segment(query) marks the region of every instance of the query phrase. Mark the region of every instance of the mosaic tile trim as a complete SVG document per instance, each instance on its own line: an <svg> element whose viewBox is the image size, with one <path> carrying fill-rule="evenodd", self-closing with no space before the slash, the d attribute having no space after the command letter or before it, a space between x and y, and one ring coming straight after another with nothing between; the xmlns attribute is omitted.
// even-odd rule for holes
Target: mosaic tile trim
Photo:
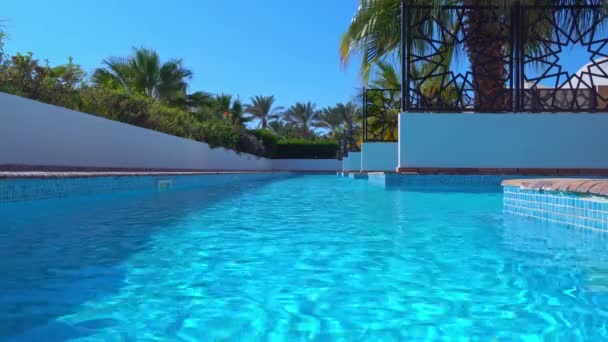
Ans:
<svg viewBox="0 0 608 342"><path fill-rule="evenodd" d="M267 173L269 174L220 174L174 175L134 176L106 177L66 178L20 179L0 179L0 204L5 203L56 198L63 197L129 191L158 191L159 181L171 180L171 190L217 186L240 182L254 182L279 178L292 177L296 175L288 173L278 174Z"/></svg>
<svg viewBox="0 0 608 342"><path fill-rule="evenodd" d="M577 227L596 230L604 232L608 232L608 198L604 197L564 192L523 189L518 187L506 186L503 189L503 207L505 213L533 218L541 220L564 224Z"/></svg>
<svg viewBox="0 0 608 342"><path fill-rule="evenodd" d="M464 186L475 185L494 186L499 187L502 182L506 179L522 178L522 176L516 175L430 175L408 174L397 174L375 173L369 173L369 179L370 183L380 186L389 187L412 186L440 186L447 185Z"/></svg>
<svg viewBox="0 0 608 342"><path fill-rule="evenodd" d="M502 183L503 186L517 187L525 189L534 190L556 191L573 193L586 194L608 197L608 180L601 178L542 178L538 179L521 179L507 180Z"/></svg>
<svg viewBox="0 0 608 342"><path fill-rule="evenodd" d="M384 187L386 186L386 182L387 176L383 173L369 173L368 176L368 182L373 185L377 186Z"/></svg>
<svg viewBox="0 0 608 342"><path fill-rule="evenodd" d="M352 179L368 179L368 174L362 173L348 173L348 177Z"/></svg>

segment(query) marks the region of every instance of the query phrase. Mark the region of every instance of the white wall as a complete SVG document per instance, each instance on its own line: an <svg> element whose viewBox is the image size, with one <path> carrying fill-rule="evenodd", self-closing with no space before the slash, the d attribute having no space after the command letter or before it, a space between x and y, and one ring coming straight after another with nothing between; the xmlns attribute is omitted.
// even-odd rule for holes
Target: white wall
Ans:
<svg viewBox="0 0 608 342"><path fill-rule="evenodd" d="M399 167L464 168L608 168L608 114L563 114L400 114L399 123Z"/></svg>
<svg viewBox="0 0 608 342"><path fill-rule="evenodd" d="M336 159L308 159L304 160L300 159L272 159L272 166L273 170L282 171L338 171L342 169L342 164L340 160Z"/></svg>
<svg viewBox="0 0 608 342"><path fill-rule="evenodd" d="M347 171L348 165L349 165L348 158L346 155L344 158L343 156L342 165L342 171Z"/></svg>
<svg viewBox="0 0 608 342"><path fill-rule="evenodd" d="M11 95L0 93L0 165L4 164L97 167L144 168L196 169L203 170L273 170L273 160L271 160L222 148L212 149L206 144L70 110ZM307 160L297 164L311 168L315 165L314 160L309 166ZM336 159L336 165L335 170L339 170L339 163ZM297 165L293 164L292 170L296 170Z"/></svg>
<svg viewBox="0 0 608 342"><path fill-rule="evenodd" d="M381 171L392 172L396 171L398 162L398 143L394 142L363 142L361 149L361 171Z"/></svg>
<svg viewBox="0 0 608 342"><path fill-rule="evenodd" d="M344 163L343 167L343 171L348 172L360 172L361 168L361 153L359 152L348 152L348 157L343 159Z"/></svg>

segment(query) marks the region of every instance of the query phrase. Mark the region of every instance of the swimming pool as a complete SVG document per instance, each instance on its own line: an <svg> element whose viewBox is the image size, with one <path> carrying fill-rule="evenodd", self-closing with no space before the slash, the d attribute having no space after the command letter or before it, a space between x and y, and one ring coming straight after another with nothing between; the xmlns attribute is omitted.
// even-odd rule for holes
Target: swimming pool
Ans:
<svg viewBox="0 0 608 342"><path fill-rule="evenodd" d="M255 182L242 181L218 187L155 193L134 192L25 202L0 205L0 339L25 340L203 340L416 340L467 337L473 340L595 340L608 338L608 240L602 234L504 216L500 189L436 187L386 189L350 179L322 175L293 177Z"/></svg>

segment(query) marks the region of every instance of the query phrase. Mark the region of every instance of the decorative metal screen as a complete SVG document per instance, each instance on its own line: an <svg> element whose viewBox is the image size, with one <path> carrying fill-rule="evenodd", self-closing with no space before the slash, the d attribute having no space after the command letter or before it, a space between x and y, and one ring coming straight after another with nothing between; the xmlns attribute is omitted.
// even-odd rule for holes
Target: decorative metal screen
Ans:
<svg viewBox="0 0 608 342"><path fill-rule="evenodd" d="M410 112L572 112L608 112L608 12L601 5L560 6L554 5L542 6L514 3L510 7L453 5L436 7L408 2L403 4L402 65L407 72L403 75L403 96L402 110Z"/></svg>
<svg viewBox="0 0 608 342"><path fill-rule="evenodd" d="M398 140L398 115L400 111L400 89L366 89L364 92L364 119L363 123L364 137L364 141L370 142L375 141L392 142Z"/></svg>
<svg viewBox="0 0 608 342"><path fill-rule="evenodd" d="M342 158L348 155L349 152L356 152L360 151L360 147L358 143L360 139L361 135L361 129L359 125L354 125L345 130L344 134L340 140L340 157Z"/></svg>
<svg viewBox="0 0 608 342"><path fill-rule="evenodd" d="M608 37L607 30L608 18L606 10L598 6L523 6L522 11L521 50L521 71L523 84L519 85L522 92L519 106L522 111L545 112L585 112L608 111ZM567 70L565 64L575 64L579 71Z"/></svg>
<svg viewBox="0 0 608 342"><path fill-rule="evenodd" d="M511 51L509 47L511 28L509 15L497 7L446 6L439 8L428 6L411 6L410 10L406 12L408 27L406 31L409 43L407 61L409 66L410 104L409 110L430 111L509 111L512 106L511 86L512 82ZM485 28L485 33L480 32L479 28Z"/></svg>

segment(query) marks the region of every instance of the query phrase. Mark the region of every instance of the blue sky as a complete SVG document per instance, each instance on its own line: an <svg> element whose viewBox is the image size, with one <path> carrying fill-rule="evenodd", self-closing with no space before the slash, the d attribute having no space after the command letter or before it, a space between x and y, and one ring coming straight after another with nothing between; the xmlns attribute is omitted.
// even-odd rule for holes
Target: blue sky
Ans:
<svg viewBox="0 0 608 342"><path fill-rule="evenodd" d="M360 85L358 74L359 61L354 61L346 70L340 65L338 50L340 37L358 6L358 0L316 0L296 1L274 0L55 0L32 0L28 1L2 1L0 15L8 35L6 50L10 53L32 51L38 59L48 59L52 65L63 64L70 55L89 72L100 65L102 59L112 56L127 56L134 45L157 49L162 59L183 58L185 65L195 72L190 91L202 90L215 93L237 94L245 101L255 95L275 95L279 105L287 106L297 101L312 101L322 107L350 100Z"/></svg>

